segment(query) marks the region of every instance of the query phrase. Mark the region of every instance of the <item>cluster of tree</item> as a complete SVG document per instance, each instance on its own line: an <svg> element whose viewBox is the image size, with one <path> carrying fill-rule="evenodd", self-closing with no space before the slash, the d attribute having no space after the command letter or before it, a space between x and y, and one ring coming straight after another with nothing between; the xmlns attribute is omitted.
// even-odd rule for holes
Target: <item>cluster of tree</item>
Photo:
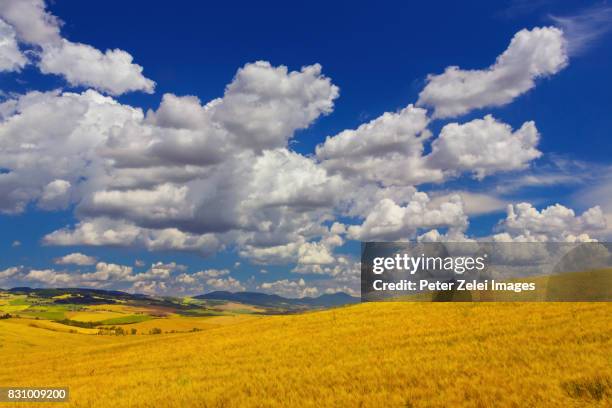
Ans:
<svg viewBox="0 0 612 408"><path fill-rule="evenodd" d="M129 330L119 326L112 326L108 328L100 328L97 334L100 335L113 335L120 336L131 335L135 335L137 334L137 330L136 328L132 328Z"/></svg>
<svg viewBox="0 0 612 408"><path fill-rule="evenodd" d="M119 326L111 326L107 328L99 328L98 335L118 335L116 336L125 335L135 335L138 333L136 328L132 328L129 330ZM156 335L164 333L180 333L180 331L173 330L164 332L159 328L156 327L149 330L148 333L150 335ZM197 332L203 330L198 328L192 328L189 332Z"/></svg>
<svg viewBox="0 0 612 408"><path fill-rule="evenodd" d="M100 324L97 322L85 322L68 319L60 319L62 320L57 320L57 322L63 324L77 327L86 328L94 328Z"/></svg>

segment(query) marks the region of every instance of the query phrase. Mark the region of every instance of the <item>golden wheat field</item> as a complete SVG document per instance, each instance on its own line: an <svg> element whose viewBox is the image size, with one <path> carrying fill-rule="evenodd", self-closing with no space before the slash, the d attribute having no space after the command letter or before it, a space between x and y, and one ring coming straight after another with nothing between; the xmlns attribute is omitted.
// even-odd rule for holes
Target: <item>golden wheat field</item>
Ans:
<svg viewBox="0 0 612 408"><path fill-rule="evenodd" d="M144 336L96 336L52 331L6 320L0 321L0 354L3 364L0 373L0 386L69 386L71 395L69 403L55 403L56 406L85 407L471 407L606 407L612 406L612 305L605 303L371 303L305 314L261 317L198 332ZM38 407L52 404L32 403Z"/></svg>

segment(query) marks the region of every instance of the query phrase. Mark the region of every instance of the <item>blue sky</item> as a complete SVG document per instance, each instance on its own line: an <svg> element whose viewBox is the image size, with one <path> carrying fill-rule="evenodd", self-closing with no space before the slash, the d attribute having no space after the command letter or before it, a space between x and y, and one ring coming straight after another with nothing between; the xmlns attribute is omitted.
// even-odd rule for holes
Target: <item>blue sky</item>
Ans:
<svg viewBox="0 0 612 408"><path fill-rule="evenodd" d="M214 4L177 1L170 7L158 7L142 2L58 2L27 1L42 16L55 16L62 22L19 18L23 10L0 8L0 17L7 25L23 58L0 73L3 103L0 139L12 140L0 146L0 169L16 178L0 191L11 195L27 184L28 197L5 206L0 216L0 272L0 287L24 284L34 286L91 285L157 293L193 293L217 289L270 291L291 296L313 295L336 290L354 291L358 285L355 270L360 240L416 239L434 228L447 239L493 239L494 234L508 234L502 239L565 240L584 234L583 239L608 239L607 217L612 211L609 201L612 112L612 36L608 33L612 12L606 2L487 2L412 4L406 2L289 4L285 2ZM16 131L8 125L20 114L25 122L32 116L8 106L33 91L84 92L90 88L126 107L159 112L163 95L196 96L202 104L223 96L227 85L236 82L237 69L256 61L268 61L271 67L286 66L289 72L317 63L323 67L314 80L324 94L317 103L332 102L333 108L319 108L302 124L292 111L269 121L298 122L277 144L254 148L247 156L231 160L256 160L266 148L296 153L307 168L299 169L299 175L321 170L325 188L295 181L300 190L291 189L289 211L266 214L268 204L244 215L247 220L257 214L259 224L214 232L207 210L221 212L233 205L243 212L244 197L237 193L214 197L223 184L212 185L207 175L183 181L155 181L173 188L162 204L166 207L142 210L172 212L180 188L189 185L186 201L193 200L200 209L187 220L149 219L126 208L94 208L93 197L114 188L92 181L91 167L80 176L77 168L59 177L59 170L34 165L39 159L10 160L26 141L28 124ZM513 130L496 142L510 143L525 122L534 121L538 141L516 152L522 159L467 165L453 152L436 153L426 165L440 174L416 181L409 176L393 181L375 176L366 184L363 173L375 174L375 168L339 170L331 161L343 159L336 150L324 156L316 151L327 139L420 101L431 137L422 145L424 158L432 152L435 141L447 125L464 125L491 115L500 130L503 123ZM509 101L494 102L499 94L521 86L512 83L521 73L485 82L492 89L483 104L446 117L435 118L435 106L419 95L431 84L427 74L441 74L450 66L486 72L521 30L558 27L562 62L526 79L534 83ZM141 244L139 239L109 245L70 237L69 244L44 241L46 235L65 228L74 232L80 222L97 222L101 216L151 232L170 227L184 234L209 234L221 243L210 250L175 245ZM109 70L74 71L62 40L83 46L72 51L122 49L144 70L130 71L129 86L115 81L112 73L133 65L114 66L101 55L83 65L109 64ZM415 218L441 216L441 222L406 222L393 231L377 235L374 221L387 220L398 213L372 205L357 209L378 191L404 213L416 200L412 196L416 190L426 193L431 201ZM352 203L317 204L304 213L298 199L320 194L326 199L333 192L351 196ZM308 233L294 225L290 231L263 233L263 227L307 213ZM56 179L69 184L66 201L43 204L44 189ZM463 191L460 213L446 214L440 205ZM160 115L141 126L154 126L164 139L164 120L185 120L182 115L169 119ZM96 259L75 264L57 260L74 252ZM104 271L111 264L133 269L114 274L83 275ZM511 220L507 204L529 203ZM279 257L254 255L256 249L285 252ZM323 250L318 261L302 257L312 249ZM106 132L102 144L95 146L95 161L109 141ZM202 273L195 279L177 277L214 269L223 273ZM264 197L274 194L263 187L249 186ZM555 56L529 55L544 64ZM169 274L151 272L158 261ZM197 194L213 195L203 205ZM210 164L197 164L198 171L208 171ZM113 175L115 164L99 172ZM252 183L265 183L267 171ZM291 175L277 183L294 184ZM377 157L351 156L364 162ZM365 133L350 140L378 136ZM255 83L238 86L259 88L257 77ZM34 186L27 178L44 180ZM459 137L449 129L448 140ZM41 152L47 158L60 153ZM43 175L47 171L55 176L47 180ZM344 226L332 232L334 222ZM331 84L340 91L334 98ZM484 177L473 176L480 169ZM598 209L581 218L583 212Z"/></svg>

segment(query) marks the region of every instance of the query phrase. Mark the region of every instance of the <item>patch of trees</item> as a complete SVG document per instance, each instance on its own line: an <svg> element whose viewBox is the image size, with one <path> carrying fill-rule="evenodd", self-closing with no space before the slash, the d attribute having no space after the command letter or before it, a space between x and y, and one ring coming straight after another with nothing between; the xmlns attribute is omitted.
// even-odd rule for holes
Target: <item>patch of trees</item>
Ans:
<svg viewBox="0 0 612 408"><path fill-rule="evenodd" d="M57 322L63 324L77 327L86 328L94 328L100 324L96 322L86 322L78 321L67 319L60 319L62 320L57 320Z"/></svg>
<svg viewBox="0 0 612 408"><path fill-rule="evenodd" d="M92 305L113 304L117 302L115 300L97 297L92 296L88 294L84 294L86 295L67 297L69 298L55 299L54 302L56 304L77 304L81 305L83 304L88 305Z"/></svg>
<svg viewBox="0 0 612 408"><path fill-rule="evenodd" d="M111 327L107 327L99 328L97 335L114 335L119 336L132 335L136 335L137 333L137 329L132 327L129 331L119 326L109 326Z"/></svg>

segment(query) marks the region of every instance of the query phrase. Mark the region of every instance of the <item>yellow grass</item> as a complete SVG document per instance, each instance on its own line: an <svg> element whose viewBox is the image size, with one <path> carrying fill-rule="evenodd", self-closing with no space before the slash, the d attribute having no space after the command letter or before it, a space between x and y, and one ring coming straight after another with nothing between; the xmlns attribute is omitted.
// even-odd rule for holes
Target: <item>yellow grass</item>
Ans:
<svg viewBox="0 0 612 408"><path fill-rule="evenodd" d="M0 313L13 313L21 311L27 309L29 306L29 304L9 304L15 302L20 303L19 300L25 300L26 296L24 295L19 296L11 295L4 295L0 297Z"/></svg>
<svg viewBox="0 0 612 408"><path fill-rule="evenodd" d="M0 375L0 384L24 386L70 386L71 407L442 407L608 407L612 405L612 304L605 303L369 303L340 309L297 315L257 318L200 332L151 336L91 336L53 332L0 320L0 349L3 365Z"/></svg>
<svg viewBox="0 0 612 408"><path fill-rule="evenodd" d="M257 312L262 312L265 310L252 305L247 305L239 303L232 302L228 302L217 306L215 307L220 310L231 311L236 311Z"/></svg>
<svg viewBox="0 0 612 408"><path fill-rule="evenodd" d="M116 312L108 311L81 311L77 312L70 312L65 314L71 320L83 322L96 322L118 317L122 317L126 314Z"/></svg>
<svg viewBox="0 0 612 408"><path fill-rule="evenodd" d="M95 329L76 327L62 324L54 321L46 320L39 320L27 318L25 319L12 319L8 320L8 323L21 325L25 325L31 327L66 333L95 334L99 331Z"/></svg>
<svg viewBox="0 0 612 408"><path fill-rule="evenodd" d="M3 304L5 305L0 305L0 312L5 313L13 313L21 311L26 309L30 306L28 305L13 305Z"/></svg>
<svg viewBox="0 0 612 408"><path fill-rule="evenodd" d="M68 299L72 297L72 295L68 293L66 294L64 294L51 297L54 299Z"/></svg>
<svg viewBox="0 0 612 408"><path fill-rule="evenodd" d="M142 322L120 325L123 329L129 331L133 328L136 329L138 334L148 334L151 329L158 328L164 332L169 332L173 331L182 332L186 332L193 329L204 330L210 329L225 325L242 323L249 320L256 319L262 317L247 315L232 315L228 316L200 317L191 317L173 316L166 318L158 318Z"/></svg>
<svg viewBox="0 0 612 408"><path fill-rule="evenodd" d="M93 305L87 306L87 310L92 311L104 311L121 313L128 314L133 314L144 313L151 310L149 308L143 307L121 304L106 304L102 305Z"/></svg>

